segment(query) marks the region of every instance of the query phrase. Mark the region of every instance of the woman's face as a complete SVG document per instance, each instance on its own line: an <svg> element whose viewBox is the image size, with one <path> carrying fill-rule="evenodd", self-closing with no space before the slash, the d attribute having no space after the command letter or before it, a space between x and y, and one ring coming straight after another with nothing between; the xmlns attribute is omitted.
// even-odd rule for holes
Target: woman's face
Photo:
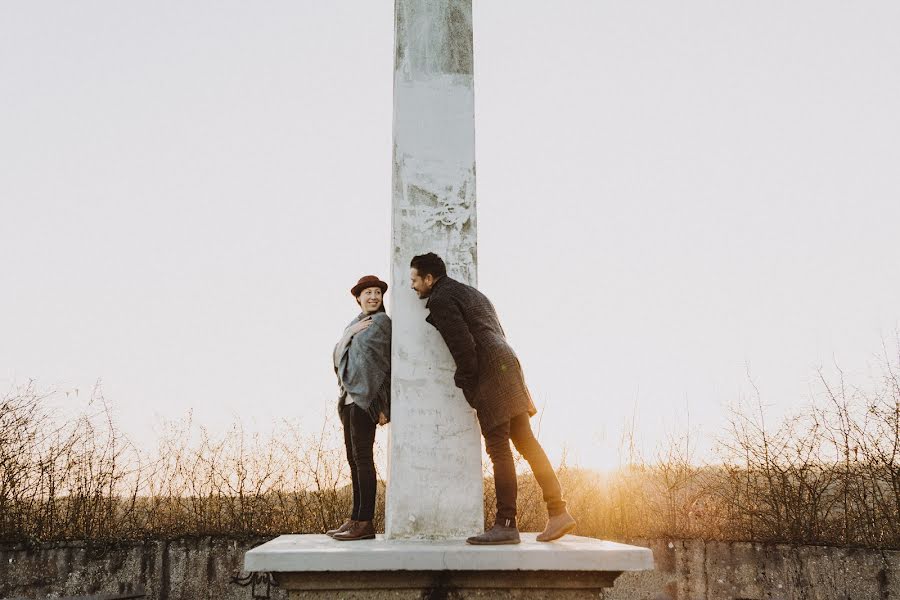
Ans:
<svg viewBox="0 0 900 600"><path fill-rule="evenodd" d="M370 288L365 288L357 299L364 314L372 314L378 311L382 303L382 290L378 287L368 287Z"/></svg>

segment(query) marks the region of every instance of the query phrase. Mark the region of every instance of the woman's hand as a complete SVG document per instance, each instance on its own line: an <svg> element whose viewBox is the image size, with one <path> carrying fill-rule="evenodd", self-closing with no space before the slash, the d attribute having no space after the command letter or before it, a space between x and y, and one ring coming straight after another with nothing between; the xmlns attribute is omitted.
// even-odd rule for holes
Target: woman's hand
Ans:
<svg viewBox="0 0 900 600"><path fill-rule="evenodd" d="M378 425L381 426L385 425L389 422L386 416L383 412L379 412Z"/></svg>
<svg viewBox="0 0 900 600"><path fill-rule="evenodd" d="M348 335L352 336L368 328L373 322L370 317L368 317L356 323L348 329Z"/></svg>

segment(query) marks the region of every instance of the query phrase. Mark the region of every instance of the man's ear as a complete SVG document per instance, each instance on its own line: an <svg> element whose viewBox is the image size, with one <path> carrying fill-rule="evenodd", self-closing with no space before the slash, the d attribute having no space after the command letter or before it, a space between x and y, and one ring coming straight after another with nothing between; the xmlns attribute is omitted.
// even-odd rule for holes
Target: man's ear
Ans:
<svg viewBox="0 0 900 600"><path fill-rule="evenodd" d="M423 281L430 287L432 286L434 282L434 278L432 274L428 273L423 279Z"/></svg>

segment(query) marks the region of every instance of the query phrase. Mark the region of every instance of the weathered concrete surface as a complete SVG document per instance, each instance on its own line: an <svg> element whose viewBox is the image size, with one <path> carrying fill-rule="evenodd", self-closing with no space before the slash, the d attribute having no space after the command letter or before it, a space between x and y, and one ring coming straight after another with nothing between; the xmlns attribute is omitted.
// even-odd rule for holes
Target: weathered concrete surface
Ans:
<svg viewBox="0 0 900 600"><path fill-rule="evenodd" d="M624 573L605 597L609 600L631 600L635 598L685 600L876 600L900 598L900 551L883 551L868 549L760 544L737 542L706 542L702 540L633 540L635 544L651 547L654 554L656 570L652 572Z"/></svg>
<svg viewBox="0 0 900 600"><path fill-rule="evenodd" d="M241 569L244 552L265 540L239 541L216 538L199 538L182 540L120 544L110 547L73 543L58 546L46 545L32 549L0 549L0 598L48 598L129 592L143 589L148 600L246 600L250 598L250 590L230 583L231 575ZM287 598L286 592L276 589L271 597L275 600Z"/></svg>
<svg viewBox="0 0 900 600"><path fill-rule="evenodd" d="M444 257L450 276L475 286L476 280L475 148L472 19L471 0L395 0L395 59L393 129L392 275L392 421L390 429L385 531L389 538L460 538L481 531L483 524L483 503L480 435L474 413L453 383L454 362L437 331L425 322L425 305L409 287L409 262L414 255L432 251Z"/></svg>
<svg viewBox="0 0 900 600"><path fill-rule="evenodd" d="M521 545L475 546L466 544L464 539L422 541L387 539L381 536L374 540L348 544L337 543L326 535L283 535L246 553L244 564L246 570L274 572L389 572L401 570L412 572L437 571L494 571L500 574L546 571L611 572L653 569L652 551L645 548L571 535L553 543L540 543L535 540L536 533L523 533Z"/></svg>
<svg viewBox="0 0 900 600"><path fill-rule="evenodd" d="M622 574L604 597L608 600L658 599L699 600L771 599L776 600L880 600L900 598L900 552L863 549L671 540L632 540L636 544L652 548L657 570ZM122 545L107 550L76 544L32 550L0 550L0 598L43 598L117 592L144 586L148 600L250 599L250 590L229 583L231 572L240 567L243 555L256 543L209 538ZM351 591L340 593L340 598L400 598L404 596ZM286 590L273 588L271 598L281 600L288 598ZM501 597L496 589L475 597L494 598ZM544 597L564 598L559 589ZM455 597L445 589L447 599Z"/></svg>

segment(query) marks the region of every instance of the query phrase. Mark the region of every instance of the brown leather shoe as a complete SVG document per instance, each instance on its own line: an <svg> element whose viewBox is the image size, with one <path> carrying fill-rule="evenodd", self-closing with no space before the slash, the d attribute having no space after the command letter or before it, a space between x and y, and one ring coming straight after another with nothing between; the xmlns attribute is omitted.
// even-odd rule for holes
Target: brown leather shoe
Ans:
<svg viewBox="0 0 900 600"><path fill-rule="evenodd" d="M372 521L354 521L352 525L347 531L333 535L333 539L340 541L350 541L370 539L374 539L376 534Z"/></svg>
<svg viewBox="0 0 900 600"><path fill-rule="evenodd" d="M566 511L558 515L550 517L544 531L536 537L537 541L546 542L557 539L565 535L575 529L576 525L575 519Z"/></svg>
<svg viewBox="0 0 900 600"><path fill-rule="evenodd" d="M326 535L333 537L335 534L342 533L350 529L352 525L355 521L348 518L344 522L339 528L326 531Z"/></svg>
<svg viewBox="0 0 900 600"><path fill-rule="evenodd" d="M495 545L516 544L520 544L520 536L516 525L506 526L502 522L497 522L492 528L479 535L468 537L465 542L474 545ZM513 520L507 520L508 523Z"/></svg>

